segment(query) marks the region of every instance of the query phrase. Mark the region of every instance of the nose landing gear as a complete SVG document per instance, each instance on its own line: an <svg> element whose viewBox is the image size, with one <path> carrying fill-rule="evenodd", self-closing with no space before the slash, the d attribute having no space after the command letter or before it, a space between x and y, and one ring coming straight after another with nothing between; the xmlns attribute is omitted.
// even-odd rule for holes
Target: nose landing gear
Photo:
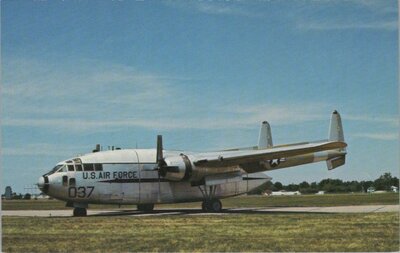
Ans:
<svg viewBox="0 0 400 253"><path fill-rule="evenodd" d="M87 216L87 210L86 208L76 207L75 207L73 211L73 216L76 217L82 217Z"/></svg>
<svg viewBox="0 0 400 253"><path fill-rule="evenodd" d="M66 203L66 207L72 207L74 208L73 212L73 216L76 217L82 217L87 216L87 212L88 204L86 203L80 203L69 201Z"/></svg>

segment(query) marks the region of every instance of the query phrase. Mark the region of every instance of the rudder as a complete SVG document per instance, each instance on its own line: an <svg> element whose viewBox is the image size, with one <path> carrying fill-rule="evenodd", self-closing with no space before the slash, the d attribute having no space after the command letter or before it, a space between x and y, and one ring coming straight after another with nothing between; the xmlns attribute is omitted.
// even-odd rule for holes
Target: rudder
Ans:
<svg viewBox="0 0 400 253"><path fill-rule="evenodd" d="M340 114L335 110L332 114L331 119L329 133L329 140L332 141L340 141L344 142L344 136L341 118Z"/></svg>
<svg viewBox="0 0 400 253"><path fill-rule="evenodd" d="M332 141L339 141L344 142L344 136L342 123L340 114L335 110L332 114L331 119L329 131L329 140ZM342 153L336 157L330 159L326 161L327 166L328 170L331 170L336 168L345 164L346 159L346 150L345 148L338 150Z"/></svg>
<svg viewBox="0 0 400 253"><path fill-rule="evenodd" d="M263 121L260 130L258 145L258 149L271 148L273 145L271 132L271 128L268 122L267 121Z"/></svg>

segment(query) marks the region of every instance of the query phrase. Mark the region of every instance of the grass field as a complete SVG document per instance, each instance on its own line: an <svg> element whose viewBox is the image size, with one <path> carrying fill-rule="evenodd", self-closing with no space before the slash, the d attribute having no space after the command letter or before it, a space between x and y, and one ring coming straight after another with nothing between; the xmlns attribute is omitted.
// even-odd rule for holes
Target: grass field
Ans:
<svg viewBox="0 0 400 253"><path fill-rule="evenodd" d="M383 193L381 194L336 194L314 195L284 196L239 196L239 197L223 199L222 202L224 208L235 207L253 207L276 206L296 206L300 207L309 206L329 206L352 205L393 204L399 204L399 193ZM2 210L44 210L67 209L71 209L65 207L65 202L54 200L11 200L9 201L2 201ZM159 205L156 207L201 207L201 202L195 202L193 203ZM118 208L118 205L90 205L89 209L111 209ZM122 206L122 208L129 208L133 209L137 207L130 205L132 206Z"/></svg>
<svg viewBox="0 0 400 253"><path fill-rule="evenodd" d="M3 252L80 252L84 251L97 252L160 251L214 252L259 251L269 252L286 251L399 251L399 217L397 213L341 214L299 214L276 213L272 214L239 214L219 216L211 215L203 216L129 217L120 217L50 218L3 217Z"/></svg>
<svg viewBox="0 0 400 253"><path fill-rule="evenodd" d="M233 251L399 251L399 217L397 213L338 214L304 213L277 213L191 216L165 216L135 217L131 216L42 218L2 216L3 252L80 252L84 251L97 252L156 251L184 251L188 252ZM337 194L264 197L266 196L242 196L222 200L224 207L305 206L328 206L382 204L399 204L399 195L391 193L383 194ZM35 210L66 209L64 202L53 200L14 200L2 202L2 209L7 210ZM200 207L200 202L194 203L159 205L155 207ZM90 205L92 209L103 209L118 208L118 206L98 205ZM135 209L135 206L123 206L124 209Z"/></svg>

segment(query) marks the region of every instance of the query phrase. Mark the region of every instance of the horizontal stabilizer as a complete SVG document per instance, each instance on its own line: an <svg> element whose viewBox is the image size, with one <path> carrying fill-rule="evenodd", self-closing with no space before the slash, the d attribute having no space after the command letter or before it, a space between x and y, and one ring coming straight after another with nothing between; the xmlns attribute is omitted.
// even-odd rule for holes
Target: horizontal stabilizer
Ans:
<svg viewBox="0 0 400 253"><path fill-rule="evenodd" d="M333 158L326 161L328 169L329 170L335 169L336 168L345 164L345 155L342 156Z"/></svg>

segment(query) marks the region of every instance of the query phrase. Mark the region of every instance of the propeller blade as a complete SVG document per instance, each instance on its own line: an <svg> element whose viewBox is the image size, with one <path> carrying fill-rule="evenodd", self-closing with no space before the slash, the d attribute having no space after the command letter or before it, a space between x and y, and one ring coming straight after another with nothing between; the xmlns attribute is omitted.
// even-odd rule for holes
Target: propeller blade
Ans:
<svg viewBox="0 0 400 253"><path fill-rule="evenodd" d="M163 158L163 148L162 139L162 135L158 135L157 138L157 150L156 161L159 167L161 167L162 166L164 161Z"/></svg>
<svg viewBox="0 0 400 253"><path fill-rule="evenodd" d="M167 172L164 168L164 167L166 164L163 157L163 148L162 139L162 135L158 135L157 138L157 148L156 159L157 167L154 169L157 169L159 178L161 177L159 176L165 176Z"/></svg>

